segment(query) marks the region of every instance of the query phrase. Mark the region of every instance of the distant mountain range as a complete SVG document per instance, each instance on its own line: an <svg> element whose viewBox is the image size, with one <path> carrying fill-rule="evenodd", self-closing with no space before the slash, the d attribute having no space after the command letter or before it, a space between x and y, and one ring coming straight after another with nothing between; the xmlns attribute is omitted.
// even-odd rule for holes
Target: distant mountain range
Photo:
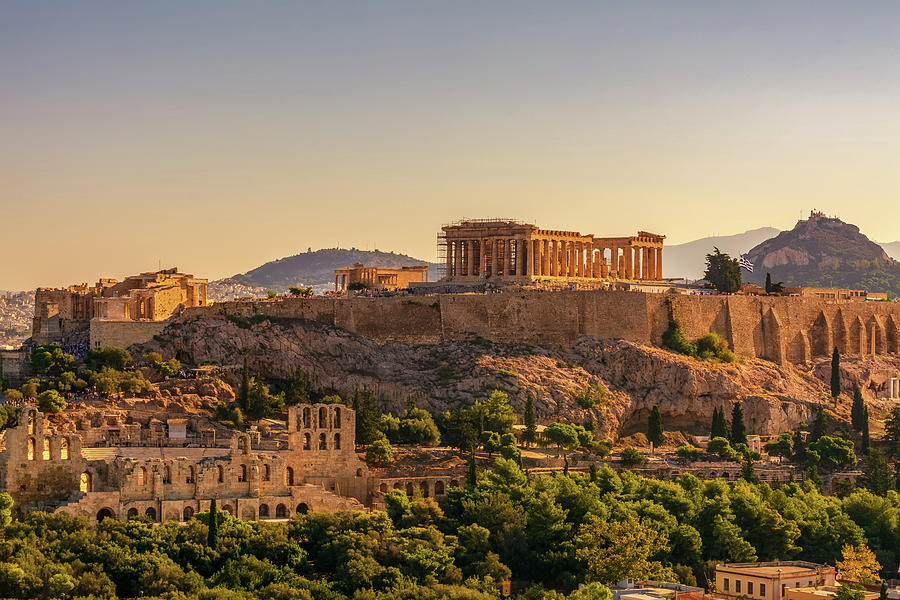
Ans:
<svg viewBox="0 0 900 600"><path fill-rule="evenodd" d="M306 252L266 263L248 272L225 279L224 282L251 287L259 287L284 292L291 286L301 284L321 289L334 283L334 270L341 268L348 267L358 262L368 266L387 268L399 268L403 266L413 266L428 265L432 280L438 265L414 258L407 255L391 252L333 248Z"/></svg>
<svg viewBox="0 0 900 600"><path fill-rule="evenodd" d="M663 253L663 261L664 277L681 277L694 280L702 278L705 270L705 256L713 252L716 247L722 252L737 257L762 242L779 234L780 230L770 227L763 227L738 234L726 236L712 236L681 244L671 245L665 245Z"/></svg>

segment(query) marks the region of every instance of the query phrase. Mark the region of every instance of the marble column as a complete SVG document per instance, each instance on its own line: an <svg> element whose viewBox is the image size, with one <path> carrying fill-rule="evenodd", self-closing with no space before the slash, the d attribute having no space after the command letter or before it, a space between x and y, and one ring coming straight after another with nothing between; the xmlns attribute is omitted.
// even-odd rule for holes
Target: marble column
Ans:
<svg viewBox="0 0 900 600"><path fill-rule="evenodd" d="M549 271L551 276L557 276L558 255L557 240L550 240L548 243L550 251L549 264Z"/></svg>
<svg viewBox="0 0 900 600"><path fill-rule="evenodd" d="M656 276L656 248L648 248L648 278L653 279L658 279Z"/></svg>
<svg viewBox="0 0 900 600"><path fill-rule="evenodd" d="M663 247L658 247L657 250L656 266L657 274L657 279L662 280L663 278Z"/></svg>
<svg viewBox="0 0 900 600"><path fill-rule="evenodd" d="M515 239L509 239L507 245L508 249L507 256L507 263L508 267L506 271L506 276L514 276L518 274L516 268L516 263L518 263L518 257L514 255L513 249L518 250Z"/></svg>
<svg viewBox="0 0 900 600"><path fill-rule="evenodd" d="M629 280L633 279L633 259L634 261L633 252L633 248L630 246L625 246L623 249L623 254L624 278Z"/></svg>
<svg viewBox="0 0 900 600"><path fill-rule="evenodd" d="M585 277L592 278L593 276L594 253L593 242L587 242L586 262L585 267Z"/></svg>
<svg viewBox="0 0 900 600"><path fill-rule="evenodd" d="M544 276L550 276L550 244L549 240L542 240L541 243L541 274Z"/></svg>
<svg viewBox="0 0 900 600"><path fill-rule="evenodd" d="M643 265L642 264L642 248L637 246L634 250L634 278L638 280L643 279L642 272Z"/></svg>
<svg viewBox="0 0 900 600"><path fill-rule="evenodd" d="M531 240L530 245L531 253L529 257L529 266L527 271L527 275L532 276L540 275L540 240Z"/></svg>
<svg viewBox="0 0 900 600"><path fill-rule="evenodd" d="M446 248L446 256L445 277L451 277L452 275L453 245L453 241L447 241Z"/></svg>

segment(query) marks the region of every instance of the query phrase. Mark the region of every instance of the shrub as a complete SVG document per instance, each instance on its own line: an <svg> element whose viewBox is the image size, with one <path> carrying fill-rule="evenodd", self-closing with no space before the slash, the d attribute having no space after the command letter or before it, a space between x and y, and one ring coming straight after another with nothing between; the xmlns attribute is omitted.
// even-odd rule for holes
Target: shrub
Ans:
<svg viewBox="0 0 900 600"><path fill-rule="evenodd" d="M647 463L647 458L635 448L631 447L626 447L621 454L621 461L624 466L638 466Z"/></svg>
<svg viewBox="0 0 900 600"><path fill-rule="evenodd" d="M86 362L90 368L95 370L107 367L118 370L123 370L133 365L133 359L130 353L126 349L110 346L99 348L94 348L88 351Z"/></svg>
<svg viewBox="0 0 900 600"><path fill-rule="evenodd" d="M664 346L676 352L690 356L697 356L697 349L683 334L679 323L674 315L674 309L670 298L667 298L666 303L668 318L668 327L663 333L662 338L662 342Z"/></svg>
<svg viewBox="0 0 900 600"><path fill-rule="evenodd" d="M596 383L587 387L581 392L574 397L576 401L583 409L590 409L600 403L605 402L607 395L607 390L601 383Z"/></svg>
<svg viewBox="0 0 900 600"><path fill-rule="evenodd" d="M66 402L56 390L48 390L39 394L37 398L37 403L39 410L45 413L59 413L66 409Z"/></svg>
<svg viewBox="0 0 900 600"><path fill-rule="evenodd" d="M678 457L689 460L697 460L700 454L699 450L695 447L690 445L682 445L677 448L675 452Z"/></svg>
<svg viewBox="0 0 900 600"><path fill-rule="evenodd" d="M389 441L385 438L380 438L371 443L366 450L365 458L367 463L372 464L384 464L392 462L393 458L393 451Z"/></svg>

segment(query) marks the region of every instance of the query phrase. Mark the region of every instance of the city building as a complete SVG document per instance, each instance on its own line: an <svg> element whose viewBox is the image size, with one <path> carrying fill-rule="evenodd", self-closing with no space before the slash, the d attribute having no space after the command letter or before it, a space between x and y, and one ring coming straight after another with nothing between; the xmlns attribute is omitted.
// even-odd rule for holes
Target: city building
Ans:
<svg viewBox="0 0 900 600"><path fill-rule="evenodd" d="M788 588L808 588L834 585L836 572L833 566L803 561L781 561L783 562L725 563L716 566L715 585L714 596L718 598L735 599L740 598L750 600L786 600Z"/></svg>

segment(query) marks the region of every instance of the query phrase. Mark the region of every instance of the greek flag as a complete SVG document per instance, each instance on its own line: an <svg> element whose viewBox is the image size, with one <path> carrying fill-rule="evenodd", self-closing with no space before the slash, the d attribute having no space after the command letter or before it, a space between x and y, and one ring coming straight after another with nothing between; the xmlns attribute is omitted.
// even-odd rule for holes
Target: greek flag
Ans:
<svg viewBox="0 0 900 600"><path fill-rule="evenodd" d="M741 255L738 262L739 262L740 267L752 273L754 269L753 263L749 259L746 255Z"/></svg>

